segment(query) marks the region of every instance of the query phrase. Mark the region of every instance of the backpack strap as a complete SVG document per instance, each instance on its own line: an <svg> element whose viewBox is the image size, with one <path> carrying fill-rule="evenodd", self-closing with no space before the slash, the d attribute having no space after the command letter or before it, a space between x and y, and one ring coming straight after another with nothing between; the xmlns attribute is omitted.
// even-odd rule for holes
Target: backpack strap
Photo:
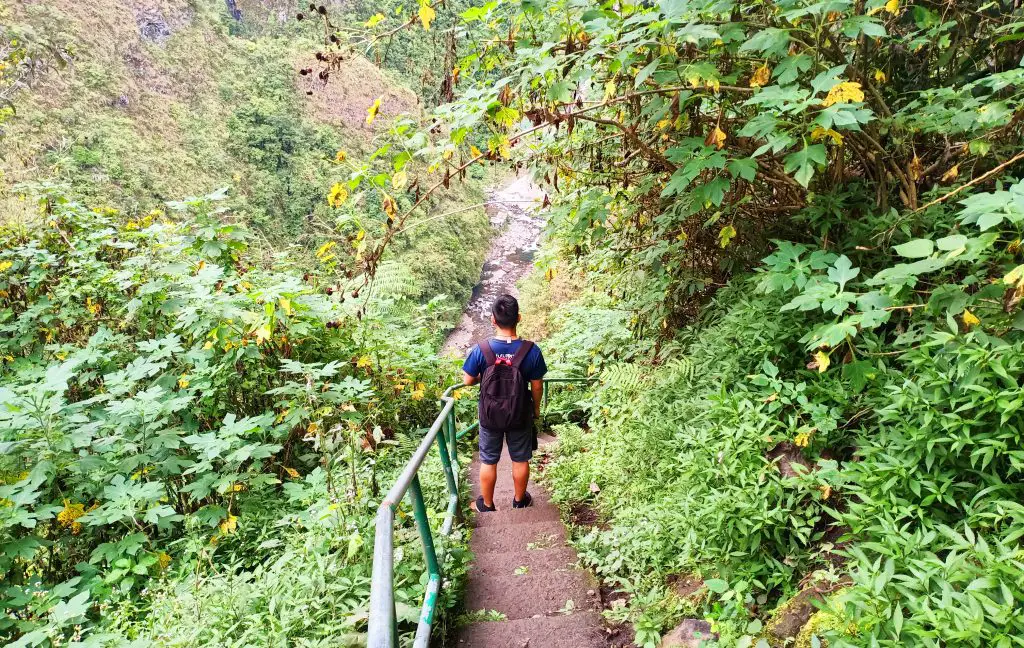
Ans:
<svg viewBox="0 0 1024 648"><path fill-rule="evenodd" d="M532 349L534 345L532 341L523 339L512 360L512 365L518 370L526 357Z"/></svg>
<svg viewBox="0 0 1024 648"><path fill-rule="evenodd" d="M497 359L487 339L483 339L477 344L484 357L487 366L491 366L495 364Z"/></svg>

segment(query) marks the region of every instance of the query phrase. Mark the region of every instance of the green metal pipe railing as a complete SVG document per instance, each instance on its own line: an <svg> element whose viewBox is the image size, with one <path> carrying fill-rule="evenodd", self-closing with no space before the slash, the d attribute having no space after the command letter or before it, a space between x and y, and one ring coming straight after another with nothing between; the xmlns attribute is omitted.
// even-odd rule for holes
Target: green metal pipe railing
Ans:
<svg viewBox="0 0 1024 648"><path fill-rule="evenodd" d="M439 534L442 539L447 538L460 514L459 504L461 471L458 464L457 441L478 427L478 421L458 433L454 409L455 401L454 392L466 385L452 385L441 396L442 409L380 505L376 517L368 635L367 645L372 648L394 648L398 646L397 622L394 595L394 527L396 510L408 493L424 552L428 579L414 643L414 648L424 648L428 646L442 580L443 549L439 552L435 544L418 475L418 471L436 440L449 496L447 509ZM546 409L549 383L589 382L593 379L579 378L552 378L544 380L543 403Z"/></svg>

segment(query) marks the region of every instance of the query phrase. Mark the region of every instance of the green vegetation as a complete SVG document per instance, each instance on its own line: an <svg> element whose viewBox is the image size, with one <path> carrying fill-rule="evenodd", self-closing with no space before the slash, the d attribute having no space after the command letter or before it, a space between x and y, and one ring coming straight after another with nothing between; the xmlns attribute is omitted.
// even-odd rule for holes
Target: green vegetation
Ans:
<svg viewBox="0 0 1024 648"><path fill-rule="evenodd" d="M298 68L313 56L306 37L278 38L256 29L237 30L213 0L142 11L115 2L22 4L0 9L0 92L3 147L0 183L0 451L0 638L5 645L361 645L366 627L374 516L380 497L436 413L436 397L450 381L450 363L434 354L476 279L490 229L481 207L480 169L449 195L424 203L436 212L462 210L430 227L392 233L388 253L376 259L373 285L364 288L365 238L388 228L387 204L407 207L417 199L414 187L388 186L371 150L394 137L396 113L413 107L417 98L364 60L354 61L360 92L308 94ZM420 616L422 557L410 517L400 510L396 587L403 642ZM440 611L456 603L464 558L456 537ZM422 474L431 512L444 510L441 468L429 461ZM370 190L354 190L343 200L332 190L354 175L376 179ZM377 96L385 97L376 120L366 118Z"/></svg>
<svg viewBox="0 0 1024 648"><path fill-rule="evenodd" d="M485 3L461 14L480 45L463 57L461 97L438 114L451 131L422 150L452 175L468 160L502 160L534 167L553 192L547 276L567 275L590 289L545 317L549 354L569 368L597 373L602 384L586 401L591 413L584 427L563 429L562 447L547 475L561 500L595 506L602 522L579 538L584 557L605 579L633 595L620 617L634 621L638 644L651 646L684 615L708 617L724 645L1003 646L1020 645L1024 634L1019 390L1022 276L1020 234L1022 80L1020 36L1024 15L1004 3L857 2L754 2L575 3ZM829 609L789 635L780 635L800 591ZM677 598L672 582L701 577L700 593Z"/></svg>
<svg viewBox="0 0 1024 648"><path fill-rule="evenodd" d="M192 647L242 639L247 645L331 641L364 629L373 515L381 491L416 440L415 427L432 421L446 369L433 357L439 313L396 295L386 313L373 306L357 321L357 305L324 294L330 274L298 271L283 252L264 265L247 250L247 233L211 197L174 204L174 212L131 219L110 210L91 211L50 189L41 199L49 223L36 230L5 230L1 258L3 387L0 391L0 419L4 430L0 518L1 564L5 578L3 634L29 646L82 634L91 646L126 638ZM421 553L411 544L396 574L404 620L416 620L421 593ZM428 492L441 494L441 472L426 471L436 481ZM89 620L103 619L105 627L89 628Z"/></svg>
<svg viewBox="0 0 1024 648"><path fill-rule="evenodd" d="M534 169L551 196L547 247L525 289L551 364L600 379L593 391L566 388L558 397L588 412L559 425L560 447L545 476L561 502L591 509L599 523L577 530L581 557L629 600L608 617L633 623L638 646L653 646L685 616L709 619L723 646L1018 646L1024 644L1024 502L1022 444L1024 144L1024 12L1009 2L685 0L635 4L540 0L449 5L424 1L351 7L357 21L316 5L304 19L227 21L210 1L161 19L114 13L131 56L115 58L95 44L79 2L6 10L0 102L30 96L38 101L1 107L7 180L36 182L6 193L1 269L0 550L6 610L0 630L23 645L59 644L80 633L95 645L125 640L176 645L358 642L365 623L371 515L376 498L429 418L449 365L435 356L439 334L472 284L488 228L478 204L482 162ZM405 621L414 620L422 567L411 533L403 536L396 583ZM434 112L393 117L416 106L355 52L368 52L407 76L422 64L416 87ZM230 199L188 199L162 214L162 202L228 185ZM111 101L124 86L130 109Z"/></svg>

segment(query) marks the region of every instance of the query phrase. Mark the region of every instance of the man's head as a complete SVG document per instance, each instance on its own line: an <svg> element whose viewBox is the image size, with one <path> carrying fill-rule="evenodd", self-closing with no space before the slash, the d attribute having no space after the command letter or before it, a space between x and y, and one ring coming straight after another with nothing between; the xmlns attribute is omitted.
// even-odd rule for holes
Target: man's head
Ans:
<svg viewBox="0 0 1024 648"><path fill-rule="evenodd" d="M520 320L519 305L515 297L508 294L503 294L497 298L492 307L492 323L499 328L509 330L514 330Z"/></svg>

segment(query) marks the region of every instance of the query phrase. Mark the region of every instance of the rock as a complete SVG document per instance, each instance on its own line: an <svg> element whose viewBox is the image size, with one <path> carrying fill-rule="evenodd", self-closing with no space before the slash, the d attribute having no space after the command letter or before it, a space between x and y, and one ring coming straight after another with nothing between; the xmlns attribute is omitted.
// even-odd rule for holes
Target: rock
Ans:
<svg viewBox="0 0 1024 648"><path fill-rule="evenodd" d="M679 598L688 599L701 591L704 586L703 579L695 575L675 575L670 577L667 582L669 587Z"/></svg>
<svg viewBox="0 0 1024 648"><path fill-rule="evenodd" d="M710 646L717 642L717 634L711 631L711 625L707 621L696 619L685 619L673 630L663 638L659 648L699 648L703 646Z"/></svg>
<svg viewBox="0 0 1024 648"><path fill-rule="evenodd" d="M819 608L817 604L821 604L828 595L851 582L849 577L844 577L835 582L818 579L803 589L776 610L767 625L766 632L767 637L773 646L783 646L791 644Z"/></svg>
<svg viewBox="0 0 1024 648"><path fill-rule="evenodd" d="M798 475L797 469L793 467L797 465L803 466L805 474L810 468L809 462L804 457L799 447L789 441L785 441L778 444L767 453L767 459L772 462L776 463L781 474L785 477L794 477Z"/></svg>

